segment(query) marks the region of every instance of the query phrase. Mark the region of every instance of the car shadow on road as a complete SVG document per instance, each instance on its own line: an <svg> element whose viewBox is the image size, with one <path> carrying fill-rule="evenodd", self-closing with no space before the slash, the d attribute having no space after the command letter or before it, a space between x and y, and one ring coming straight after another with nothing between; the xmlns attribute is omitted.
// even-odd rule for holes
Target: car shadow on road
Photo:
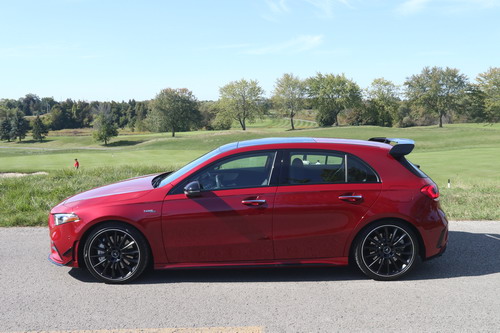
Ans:
<svg viewBox="0 0 500 333"><path fill-rule="evenodd" d="M474 233L454 231L450 231L449 236L449 243L446 251L441 257L425 262L408 277L408 279L418 280L433 279L442 279L458 277L479 276L500 273L500 235L491 233Z"/></svg>
<svg viewBox="0 0 500 333"><path fill-rule="evenodd" d="M138 284L213 282L286 282L309 281L349 281L369 279L354 267L308 267L247 268L241 269L198 269L149 271L131 284ZM500 272L500 235L451 231L449 235L449 243L446 253L442 256L422 263L412 272L402 280L414 280L443 279L459 277L488 275ZM70 269L69 274L73 277L83 282L97 282L88 271L81 269Z"/></svg>

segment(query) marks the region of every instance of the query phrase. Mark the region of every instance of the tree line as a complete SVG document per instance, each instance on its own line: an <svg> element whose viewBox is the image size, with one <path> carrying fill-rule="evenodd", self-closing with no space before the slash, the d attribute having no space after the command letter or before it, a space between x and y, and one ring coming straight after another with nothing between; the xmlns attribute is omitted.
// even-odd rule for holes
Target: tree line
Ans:
<svg viewBox="0 0 500 333"><path fill-rule="evenodd" d="M316 120L319 126L336 126L342 123L348 125L371 125L404 127L447 123L454 122L496 122L500 120L500 68L490 68L477 76L474 82L456 68L424 67L420 73L408 77L401 87L383 78L376 78L368 88L364 89L343 74L318 73L314 76L304 79L288 73L277 79L271 97L267 98L258 81L242 79L228 83L219 89L219 99L215 101L199 101L190 90L168 88L159 92L154 99L147 101L98 102L76 101L69 99L57 102L51 97L40 98L32 93L18 99L0 99L0 140L23 140L30 129L35 140L43 140L49 130L94 127L94 138L107 144L111 137L116 136L119 128L127 128L134 131L171 132L174 137L176 132L200 129L215 130L229 129L235 121L245 131L248 123L266 115L285 117L289 118L291 129L295 129L294 118L305 110L316 110Z"/></svg>

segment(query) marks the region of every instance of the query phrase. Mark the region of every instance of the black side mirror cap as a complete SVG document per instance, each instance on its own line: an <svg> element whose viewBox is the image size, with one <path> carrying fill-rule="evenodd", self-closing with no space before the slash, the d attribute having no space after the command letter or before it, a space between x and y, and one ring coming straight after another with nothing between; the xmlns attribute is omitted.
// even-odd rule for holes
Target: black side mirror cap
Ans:
<svg viewBox="0 0 500 333"><path fill-rule="evenodd" d="M184 189L184 192L187 197L197 197L201 196L201 187L199 182L198 181L194 181L187 184Z"/></svg>

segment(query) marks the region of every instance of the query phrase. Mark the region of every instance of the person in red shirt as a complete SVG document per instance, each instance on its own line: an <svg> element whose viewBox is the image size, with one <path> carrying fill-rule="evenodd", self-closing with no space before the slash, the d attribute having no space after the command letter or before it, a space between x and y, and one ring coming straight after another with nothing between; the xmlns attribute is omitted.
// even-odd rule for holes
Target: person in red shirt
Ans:
<svg viewBox="0 0 500 333"><path fill-rule="evenodd" d="M76 158L75 161L74 165L75 169L79 169L79 162Z"/></svg>

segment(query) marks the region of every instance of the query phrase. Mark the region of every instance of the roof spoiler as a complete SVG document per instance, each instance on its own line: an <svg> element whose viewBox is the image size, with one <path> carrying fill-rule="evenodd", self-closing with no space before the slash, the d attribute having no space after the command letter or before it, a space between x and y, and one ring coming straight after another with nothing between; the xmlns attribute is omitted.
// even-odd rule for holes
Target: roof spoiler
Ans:
<svg viewBox="0 0 500 333"><path fill-rule="evenodd" d="M391 149L389 153L391 155L395 158L400 158L404 156L409 154L413 150L415 145L413 140L410 139L398 138L375 137L370 139L367 141L372 141L390 144L395 142L395 144Z"/></svg>

